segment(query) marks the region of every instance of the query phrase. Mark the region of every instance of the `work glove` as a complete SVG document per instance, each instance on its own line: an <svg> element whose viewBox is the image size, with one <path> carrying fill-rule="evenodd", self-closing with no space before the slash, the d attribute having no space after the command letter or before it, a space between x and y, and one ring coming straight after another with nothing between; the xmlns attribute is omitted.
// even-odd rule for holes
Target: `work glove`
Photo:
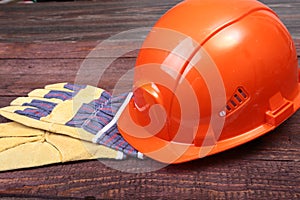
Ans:
<svg viewBox="0 0 300 200"><path fill-rule="evenodd" d="M64 135L56 134L42 130L32 128L13 122L0 124L0 171L9 170L39 166L56 163L81 160L95 159L100 158L123 159L123 154L120 154L120 152L104 146L84 141Z"/></svg>
<svg viewBox="0 0 300 200"><path fill-rule="evenodd" d="M123 153L123 158L127 155L143 159L143 155L126 142L120 134L116 124L117 120L115 116L120 114L121 111L120 107L124 107L131 97L130 94L123 94L113 98L109 93L102 89L86 85L79 85L67 83L59 83L46 86L44 89L36 89L29 93L27 97L20 97L11 102L10 106L6 107L0 109L0 114L9 119L29 127L40 129L47 131L66 135L78 139L103 145L111 148Z"/></svg>

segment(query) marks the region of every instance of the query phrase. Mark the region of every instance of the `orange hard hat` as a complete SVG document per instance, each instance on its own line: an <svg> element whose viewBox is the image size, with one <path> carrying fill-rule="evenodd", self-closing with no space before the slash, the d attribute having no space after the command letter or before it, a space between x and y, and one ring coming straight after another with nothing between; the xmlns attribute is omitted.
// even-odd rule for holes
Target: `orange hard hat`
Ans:
<svg viewBox="0 0 300 200"><path fill-rule="evenodd" d="M139 151L156 160L167 163L179 163L199 158L229 149L254 139L272 130L295 113L300 106L300 88L296 49L289 33L278 17L270 8L255 0L187 0L180 3L167 12L156 24L150 32L139 53L136 64L134 78L133 97L122 114L118 122L119 131L125 139Z"/></svg>

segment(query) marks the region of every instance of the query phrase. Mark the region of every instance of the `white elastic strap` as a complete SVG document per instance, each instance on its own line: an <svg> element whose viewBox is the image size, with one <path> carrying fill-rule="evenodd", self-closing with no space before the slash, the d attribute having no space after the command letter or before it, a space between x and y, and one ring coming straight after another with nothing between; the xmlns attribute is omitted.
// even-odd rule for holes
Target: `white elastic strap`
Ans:
<svg viewBox="0 0 300 200"><path fill-rule="evenodd" d="M116 124L122 113L125 109L133 95L133 94L131 91L127 96L123 103L120 107L113 119L105 126L99 131L97 133L92 140L93 143L98 143L98 139L102 136L102 134L109 130L114 124Z"/></svg>
<svg viewBox="0 0 300 200"><path fill-rule="evenodd" d="M138 152L137 157L140 159L144 159L144 155L140 152Z"/></svg>
<svg viewBox="0 0 300 200"><path fill-rule="evenodd" d="M122 160L126 158L126 157L123 152L119 151L118 150L117 155L115 159L118 160Z"/></svg>

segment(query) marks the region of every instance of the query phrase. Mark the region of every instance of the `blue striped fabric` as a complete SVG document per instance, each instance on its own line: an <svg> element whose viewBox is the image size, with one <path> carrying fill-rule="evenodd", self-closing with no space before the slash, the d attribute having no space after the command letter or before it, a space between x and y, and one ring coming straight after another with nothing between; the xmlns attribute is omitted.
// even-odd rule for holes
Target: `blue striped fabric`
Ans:
<svg viewBox="0 0 300 200"><path fill-rule="evenodd" d="M86 88L86 85L80 85L76 84L66 83L64 86L64 88L75 91L80 91L82 89Z"/></svg>
<svg viewBox="0 0 300 200"><path fill-rule="evenodd" d="M72 98L74 94L73 92L59 91L53 90L51 91L43 97L50 99L53 98L59 99L64 101Z"/></svg>
<svg viewBox="0 0 300 200"><path fill-rule="evenodd" d="M40 120L41 117L45 117L51 113L54 108L57 104L45 101L39 100L33 100L29 103L24 103L23 106L30 106L34 108L27 108L24 110L18 110L14 112L21 115L22 115L39 120ZM83 89L87 86L83 85L78 85L68 83L64 85L64 88L71 90L73 90L73 92L69 92L56 90L52 90L47 94L44 97L48 99L54 98L59 99L64 101L70 99L75 95L82 89Z"/></svg>
<svg viewBox="0 0 300 200"><path fill-rule="evenodd" d="M64 85L64 88L68 89L73 91L74 92L69 92L56 90L52 90L47 94L44 97L49 99L54 98L59 99L64 101L70 99L76 95L79 91L87 87L85 86L87 85L80 85L67 83L67 84Z"/></svg>
<svg viewBox="0 0 300 200"><path fill-rule="evenodd" d="M26 116L32 118L39 120L42 117L44 117L48 115L49 113L46 111L39 109L27 108L23 110L19 110L15 111L15 113Z"/></svg>
<svg viewBox="0 0 300 200"><path fill-rule="evenodd" d="M31 103L24 103L23 106L30 106L34 108L27 108L22 111L23 110L19 110L15 111L15 113L36 119L38 119L38 120L42 117L44 117L50 114L51 113L53 109L57 104L55 103L39 100L32 100Z"/></svg>
<svg viewBox="0 0 300 200"><path fill-rule="evenodd" d="M109 99L106 92L100 98L91 102L92 103L82 105L82 106L72 120L71 120L65 125L72 126L82 128L87 131L95 135L106 125L112 120L119 108L121 106L127 95L128 94L123 94L119 96L115 97ZM120 134L116 124L115 124L99 138L98 143L112 148L124 152L125 154L137 157L138 152L127 142L123 138ZM103 99L107 98L106 101Z"/></svg>
<svg viewBox="0 0 300 200"><path fill-rule="evenodd" d="M45 111L49 114L51 113L53 109L57 104L52 102L50 102L39 100L32 100L31 103L24 103L23 106L29 106L37 108Z"/></svg>

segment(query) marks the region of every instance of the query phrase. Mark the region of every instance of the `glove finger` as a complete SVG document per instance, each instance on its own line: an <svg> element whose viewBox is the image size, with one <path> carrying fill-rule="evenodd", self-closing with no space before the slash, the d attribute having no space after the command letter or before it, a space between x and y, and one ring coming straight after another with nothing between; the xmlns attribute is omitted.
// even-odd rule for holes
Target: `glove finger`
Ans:
<svg viewBox="0 0 300 200"><path fill-rule="evenodd" d="M97 97L97 101L101 102L105 101L107 95L108 94L101 89L87 86L84 90L82 90L77 94L76 99L62 102L59 103L59 100L55 99L48 100L48 99L43 100L39 99L35 99L31 97L25 98L18 98L10 104L15 105L23 105L21 106L13 106L10 108L2 108L1 110L29 117L37 120L41 120L46 122L53 123L64 124L71 120L77 112L80 107L87 102L93 101ZM16 120L10 117L13 115L9 115L11 120ZM93 110L88 114L92 114L94 112ZM96 95L94 98L92 94ZM5 113L2 115L5 116ZM104 96L101 94L105 94ZM21 123L21 121L17 121Z"/></svg>
<svg viewBox="0 0 300 200"><path fill-rule="evenodd" d="M61 100L53 99L45 101L43 98L36 99L31 97L20 97L11 102L11 106L15 108L15 110L12 109L11 111L17 114L29 117L34 119L39 120L43 117L44 117L48 116L59 103L62 102Z"/></svg>
<svg viewBox="0 0 300 200"><path fill-rule="evenodd" d="M38 102L38 101L43 102L47 102L45 103L49 102L52 103L57 104L62 102L62 100L58 99L47 99L39 97L19 97L15 99L9 104L12 106L23 106L25 104L31 104L33 105L30 105L34 107L34 103L35 101Z"/></svg>
<svg viewBox="0 0 300 200"><path fill-rule="evenodd" d="M32 118L36 121L48 115L49 113L48 111L29 106L9 106L0 109L0 115L1 115L6 118L20 123L23 124L21 120L20 122L19 120L24 118L25 116L25 120L27 118ZM18 119L20 115L20 117L22 118Z"/></svg>
<svg viewBox="0 0 300 200"><path fill-rule="evenodd" d="M14 121L31 128L39 129L65 135L75 138L81 139L87 141L92 141L93 135L89 132L85 131L84 129L68 126L67 126L63 124L50 123L45 121L42 121L22 115L15 113L16 110L20 110L24 107L18 106L8 106L10 107L1 108L0 111L0 115L1 115L6 118Z"/></svg>
<svg viewBox="0 0 300 200"><path fill-rule="evenodd" d="M74 91L68 91L68 89L58 90L38 89L35 90L29 93L28 96L33 97L41 97L47 99L59 99L63 101L70 100L76 100L76 102L81 103L87 103L99 98L104 91L103 89L94 87L92 86L86 86L83 88L79 88L78 90Z"/></svg>
<svg viewBox="0 0 300 200"><path fill-rule="evenodd" d="M94 99L99 97L99 93L100 94L104 91L103 89L91 86L83 85L79 85L67 83L57 83L59 84L54 84L46 86L45 89L36 89L29 93L28 96L33 97L38 97L50 99L59 99L63 101L71 99L75 97L79 98L77 94L80 93L80 98L83 98L85 95L85 98L89 97Z"/></svg>
<svg viewBox="0 0 300 200"><path fill-rule="evenodd" d="M0 171L7 170L40 166L48 164L80 160L94 159L98 158L125 159L126 157L123 153L109 148L102 145L95 144L70 137L27 127L14 122L0 124Z"/></svg>
<svg viewBox="0 0 300 200"><path fill-rule="evenodd" d="M60 152L61 156L61 161L64 162L78 160L94 159L101 158L120 159L124 159L126 155L122 152L118 151L115 150L102 145L94 144L93 143L80 140L72 138L67 136L56 134L51 133L47 133L46 136L46 141L51 144Z"/></svg>
<svg viewBox="0 0 300 200"><path fill-rule="evenodd" d="M40 119L40 117L44 117L50 114L56 105L60 103L62 101L55 99L45 101L43 98L36 99L29 97L20 97L11 102L11 106L20 106L25 108L21 110L23 111L14 111L17 113L28 116L29 117ZM38 113L45 113L42 115L38 115ZM28 111L28 112L25 111L29 110Z"/></svg>
<svg viewBox="0 0 300 200"><path fill-rule="evenodd" d="M1 137L0 140L0 153L7 150L18 146L24 144L31 142L34 142L39 141L43 139L43 136L32 136L28 137Z"/></svg>
<svg viewBox="0 0 300 200"><path fill-rule="evenodd" d="M14 122L10 122L6 123L0 124L0 153L8 149L30 142L38 141L42 139L43 137L44 131L43 131L36 129L27 128L24 126Z"/></svg>
<svg viewBox="0 0 300 200"><path fill-rule="evenodd" d="M0 124L0 138L11 137L30 137L41 136L45 133L44 132L43 130L35 129L30 128L15 122L6 122L8 123L4 123Z"/></svg>
<svg viewBox="0 0 300 200"><path fill-rule="evenodd" d="M72 98L75 94L73 91L65 90L56 90L40 89L36 89L32 91L27 95L30 97L36 98L36 97L40 98L53 99L59 99L63 101L67 100Z"/></svg>
<svg viewBox="0 0 300 200"><path fill-rule="evenodd" d="M36 142L31 142L25 143L9 149L0 153L0 171L32 167L61 162L61 158L59 153L55 147L54 147L50 144L46 142L40 141L34 141Z"/></svg>
<svg viewBox="0 0 300 200"><path fill-rule="evenodd" d="M85 85L81 85L69 83L64 82L66 83L58 83L47 85L43 88L50 90L54 90L67 91L71 92L78 91L85 88L87 86Z"/></svg>

